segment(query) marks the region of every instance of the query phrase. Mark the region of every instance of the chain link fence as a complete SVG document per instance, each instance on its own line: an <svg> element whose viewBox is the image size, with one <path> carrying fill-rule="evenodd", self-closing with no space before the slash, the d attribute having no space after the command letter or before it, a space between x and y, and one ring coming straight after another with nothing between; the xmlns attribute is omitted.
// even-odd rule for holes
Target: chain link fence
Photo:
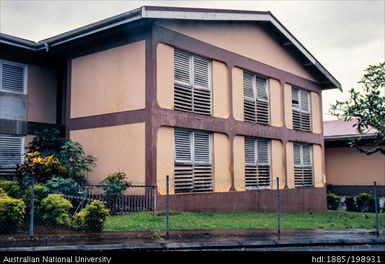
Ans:
<svg viewBox="0 0 385 264"><path fill-rule="evenodd" d="M85 232L76 228L76 223L82 220L79 216L84 209L95 201L99 201L109 209L109 215L105 217L100 229L95 228L101 224L96 221L89 223L96 226L89 229L91 233L100 232L129 232L133 233L150 232L166 239L171 237L196 234L201 237L208 234L227 236L247 234L256 236L261 233L278 234L291 230L315 229L320 230L335 230L364 229L382 235L385 225L385 198L382 186L371 185L360 189L343 186L328 186L326 193L325 188L286 188L285 183L276 178L267 189L249 188L239 189L242 183L216 179L210 190L190 191L180 191L173 180L168 177L158 181L158 186L130 185L123 194L111 200L101 185L88 185L83 187L79 193L71 194L61 192L47 193L43 185L36 183L32 178L23 183L12 181L0 183L0 208L5 208L0 214L0 237L19 236L65 235L70 237Z"/></svg>

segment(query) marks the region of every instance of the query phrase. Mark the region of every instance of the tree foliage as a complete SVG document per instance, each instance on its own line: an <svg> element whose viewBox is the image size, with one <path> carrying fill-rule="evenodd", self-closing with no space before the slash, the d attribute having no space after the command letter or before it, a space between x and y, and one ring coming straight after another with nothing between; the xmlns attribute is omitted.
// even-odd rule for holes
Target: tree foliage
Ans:
<svg viewBox="0 0 385 264"><path fill-rule="evenodd" d="M351 140L350 145L358 149L359 151L368 155L379 152L385 155L385 72L385 61L377 65L371 65L366 69L362 78L359 82L362 86L363 90L351 89L349 91L350 98L345 101L338 101L333 106L332 104L330 113L345 121L357 120L355 127L360 136ZM375 138L369 142L363 140L363 136L369 132L370 129L370 133L375 133Z"/></svg>

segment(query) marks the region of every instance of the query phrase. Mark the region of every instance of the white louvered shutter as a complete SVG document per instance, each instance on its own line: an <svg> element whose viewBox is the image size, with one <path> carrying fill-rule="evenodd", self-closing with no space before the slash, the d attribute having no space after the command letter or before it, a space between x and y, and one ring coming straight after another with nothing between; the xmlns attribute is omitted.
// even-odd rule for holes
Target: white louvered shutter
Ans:
<svg viewBox="0 0 385 264"><path fill-rule="evenodd" d="M191 145L191 133L189 130L183 129L175 129L175 145L176 161L185 162L191 162L192 160Z"/></svg>
<svg viewBox="0 0 385 264"><path fill-rule="evenodd" d="M5 62L6 61L0 61L1 70L0 72L1 86L1 90L7 91L11 92L24 93L24 70L25 72L24 66L14 64Z"/></svg>
<svg viewBox="0 0 385 264"><path fill-rule="evenodd" d="M312 146L307 144L294 144L294 173L295 187L309 187L313 186L313 178L312 155Z"/></svg>
<svg viewBox="0 0 385 264"><path fill-rule="evenodd" d="M253 82L253 74L245 71L243 73L243 81L244 101L244 120L248 122L256 122L256 110L255 112L256 106L256 97Z"/></svg>
<svg viewBox="0 0 385 264"><path fill-rule="evenodd" d="M211 62L207 59L184 52L185 51L175 50L174 55L174 109L180 111L191 112L203 115L211 115L211 86L210 82Z"/></svg>
<svg viewBox="0 0 385 264"><path fill-rule="evenodd" d="M257 96L256 109L256 122L260 124L268 125L269 123L269 104L268 93L267 88L268 90L266 79L262 78L256 76L255 79L256 92Z"/></svg>
<svg viewBox="0 0 385 264"><path fill-rule="evenodd" d="M292 97L293 119L293 128L296 130L310 132L311 130L311 125L310 102L310 93L304 90L293 88L292 91Z"/></svg>
<svg viewBox="0 0 385 264"><path fill-rule="evenodd" d="M303 131L307 131L310 132L311 130L311 124L310 105L310 93L306 91L302 90L301 91L301 112L302 110L301 117L301 128Z"/></svg>
<svg viewBox="0 0 385 264"><path fill-rule="evenodd" d="M181 111L192 112L192 88L190 84L191 82L191 78L190 74L191 70L191 56L184 52L175 49L174 58L174 109Z"/></svg>
<svg viewBox="0 0 385 264"><path fill-rule="evenodd" d="M251 189L255 189L258 185L257 176L256 153L256 149L255 138L249 137L245 137L244 141L245 157L245 185L246 189L250 190Z"/></svg>
<svg viewBox="0 0 385 264"><path fill-rule="evenodd" d="M312 146L310 145L303 145L303 186L305 187L309 187L313 186L313 178L312 159Z"/></svg>
<svg viewBox="0 0 385 264"><path fill-rule="evenodd" d="M210 61L206 59L197 56L193 56L193 98L193 112L198 114L207 115L211 115L211 101L210 80L209 74L210 72Z"/></svg>
<svg viewBox="0 0 385 264"><path fill-rule="evenodd" d="M258 187L270 187L270 158L269 149L270 149L269 145L269 140L263 139L258 139L257 142L258 161L257 166L257 178L258 182L257 183Z"/></svg>
<svg viewBox="0 0 385 264"><path fill-rule="evenodd" d="M14 174L16 169L17 165L22 163L23 147L23 137L10 136L6 135L0 135L0 176L10 176Z"/></svg>
<svg viewBox="0 0 385 264"><path fill-rule="evenodd" d="M270 171L269 144L269 140L263 139L257 139L250 137L245 137L245 185L246 189L250 190L260 188L265 188L270 186Z"/></svg>
<svg viewBox="0 0 385 264"><path fill-rule="evenodd" d="M211 144L210 135L208 132L198 131L194 131L194 188L194 192L212 191L212 176L211 155Z"/></svg>
<svg viewBox="0 0 385 264"><path fill-rule="evenodd" d="M192 136L191 131L184 129L177 129L177 127L174 131L175 151L175 156L174 179L174 187L175 193L186 192L191 192L193 189L193 174L192 151Z"/></svg>

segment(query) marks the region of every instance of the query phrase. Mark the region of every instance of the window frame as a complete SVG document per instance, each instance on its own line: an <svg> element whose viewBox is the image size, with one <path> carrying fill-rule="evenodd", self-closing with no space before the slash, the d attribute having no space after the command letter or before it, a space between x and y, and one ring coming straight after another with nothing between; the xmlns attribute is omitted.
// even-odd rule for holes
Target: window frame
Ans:
<svg viewBox="0 0 385 264"><path fill-rule="evenodd" d="M15 94L19 94L26 95L27 93L28 73L28 65L21 63L16 62L2 59L0 59L0 92ZM22 67L23 69L23 91L21 92L12 91L4 89L3 88L2 84L3 72L3 64L7 64L15 66Z"/></svg>
<svg viewBox="0 0 385 264"><path fill-rule="evenodd" d="M195 107L195 101L194 99L195 89L208 92L210 93L210 111L209 115L212 116L213 112L213 103L212 80L212 60L208 58L198 55L179 49L174 49L174 53L177 51L188 55L189 59L189 83L186 83L175 78L175 72L173 77L174 81L174 86L179 85L191 89L191 111L182 111L184 112L188 112L196 114L205 115L194 111ZM208 73L207 71L208 79L208 88L198 85L196 85L194 80L195 75L194 68L194 62L196 58L201 59L207 61L208 65ZM173 66L175 70L175 60ZM175 98L174 100L174 108L175 106ZM175 111L180 111L179 109Z"/></svg>
<svg viewBox="0 0 385 264"><path fill-rule="evenodd" d="M311 92L307 90L297 87L292 86L292 92L291 101L292 111L292 121L293 129L299 131L308 132L312 132L313 126L312 115L311 96ZM300 122L300 127L295 128L294 119L295 112L297 112L299 116ZM302 109L303 100L302 99L302 95L306 93L307 103L307 110ZM293 102L293 94L296 89L298 96L298 108ZM309 120L309 129L306 128L303 123L304 115L308 115Z"/></svg>
<svg viewBox="0 0 385 264"><path fill-rule="evenodd" d="M255 121L250 123L252 123L264 125L270 125L271 120L270 115L271 110L270 107L271 107L270 100L270 88L268 82L268 78L267 78L263 76L247 70L243 70L243 81L245 73L251 75L252 77L252 82L253 98L246 96L244 92L243 95L243 112L245 112L245 100L249 102L254 104L254 109ZM258 122L258 114L257 109L258 105L258 101L261 101L267 103L267 116L268 120L267 124L262 123ZM268 99L261 98L258 96L257 85L257 79L262 79L264 82L264 89L266 93L266 98ZM244 91L244 80L243 82L243 93ZM247 121L245 122L249 122L251 121Z"/></svg>
<svg viewBox="0 0 385 264"><path fill-rule="evenodd" d="M3 136L7 137L11 137L18 138L21 140L20 145L21 143L20 148L21 148L20 151L20 159L18 164L22 164L24 160L25 152L25 136L15 135L10 134L6 134L0 133L0 139Z"/></svg>
<svg viewBox="0 0 385 264"><path fill-rule="evenodd" d="M314 185L314 170L313 151L313 144L297 142L293 142L293 157L294 181L295 184L295 169L298 168L302 170L302 175L305 168L306 169L311 169L312 175L312 186L304 185L302 181L301 186L295 186L295 188L306 188L313 187ZM304 163L304 146L310 147L309 148L310 163L309 165L305 164ZM295 159L295 147L297 144L300 148L299 147L300 153L300 164L296 164Z"/></svg>
<svg viewBox="0 0 385 264"><path fill-rule="evenodd" d="M245 135L244 140L248 139L252 139L254 142L254 158L255 162L253 163L247 163L246 160L246 150L244 151L245 159L245 170L247 166L255 166L257 170L257 174L256 176L258 179L258 166L269 166L269 185L267 186L257 186L247 187L246 184L246 174L245 177L245 190L250 190L271 189L272 185L272 173L271 154L272 150L271 149L271 139L265 138L264 138L246 136ZM266 163L260 163L258 157L258 148L259 142L257 142L261 140L263 140L267 141L268 145L268 150L267 154L268 156L267 158L268 162Z"/></svg>
<svg viewBox="0 0 385 264"><path fill-rule="evenodd" d="M196 130L181 128L174 128L175 132L175 129L184 130L189 132L190 144L190 148L191 158L189 161L183 160L178 160L176 155L176 151L175 136L174 137L174 156L175 154L174 162L180 164L211 164L212 166L212 133L208 131L200 130ZM195 131L198 131L203 132L208 134L209 152L209 162L195 161L195 138L194 140L195 135Z"/></svg>

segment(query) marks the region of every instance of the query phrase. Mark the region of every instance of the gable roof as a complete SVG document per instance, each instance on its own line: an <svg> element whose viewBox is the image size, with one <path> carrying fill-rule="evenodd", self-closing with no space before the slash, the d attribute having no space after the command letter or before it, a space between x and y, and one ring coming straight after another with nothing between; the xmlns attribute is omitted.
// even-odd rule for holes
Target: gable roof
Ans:
<svg viewBox="0 0 385 264"><path fill-rule="evenodd" d="M323 122L324 128L324 135L325 141L329 141L344 140L353 138L358 137L370 138L375 136L376 132L375 128L370 128L365 131L366 135L360 135L357 131L355 125L356 125L358 120L354 119L350 121L339 120L325 121Z"/></svg>
<svg viewBox="0 0 385 264"><path fill-rule="evenodd" d="M310 67L318 73L322 80L323 89L332 89L337 88L341 90L341 85L295 37L269 12L237 10L212 9L194 8L169 7L151 6L142 6L142 7L75 29L37 42L30 41L20 38L0 33L0 43L11 45L26 49L39 51L42 50L48 50L48 48L63 45L71 41L75 41L84 37L102 32L121 25L132 23L136 21L147 19L167 19L190 20L223 21L237 21L264 22L269 29L279 36L281 43L284 48L291 48L294 52L302 57L304 61L302 64L305 67Z"/></svg>

